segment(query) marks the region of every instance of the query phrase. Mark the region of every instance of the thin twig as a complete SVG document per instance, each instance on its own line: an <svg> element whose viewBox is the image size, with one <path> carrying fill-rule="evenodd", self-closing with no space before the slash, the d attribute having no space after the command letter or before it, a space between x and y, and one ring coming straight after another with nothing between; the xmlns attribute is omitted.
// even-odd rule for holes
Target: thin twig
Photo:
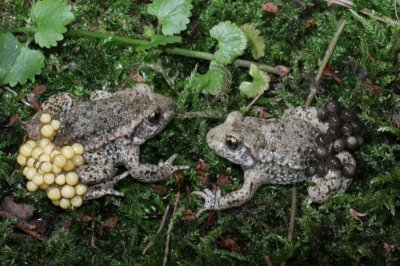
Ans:
<svg viewBox="0 0 400 266"><path fill-rule="evenodd" d="M91 226L92 233L91 231L92 234L91 239L91 248L96 248L96 243L95 228L95 221L93 218ZM95 217L95 214L93 210L92 215L92 217Z"/></svg>
<svg viewBox="0 0 400 266"><path fill-rule="evenodd" d="M159 236L159 235L165 224L166 218L168 214L170 209L170 205L169 204L166 208L165 212L162 219L161 223L156 233L153 238L145 247L142 252L142 255L146 255L145 254L150 248L150 247L154 245L156 239L157 240Z"/></svg>
<svg viewBox="0 0 400 266"><path fill-rule="evenodd" d="M352 1L346 0L326 0L326 1L328 4L329 5L333 4L341 6L348 8L352 8L354 3Z"/></svg>
<svg viewBox="0 0 400 266"><path fill-rule="evenodd" d="M362 9L360 12L365 15L369 16L370 17L386 24L389 26L392 26L396 24L398 25L400 23L393 20L388 17L384 16L382 17L374 15L374 13L367 9Z"/></svg>
<svg viewBox="0 0 400 266"><path fill-rule="evenodd" d="M399 23L398 21L399 19L397 11L397 0L395 0L394 5L395 14L397 21L385 16L381 17L380 16L376 16L373 11L371 11L365 8L360 11L360 13L361 13L386 24L389 26L392 26ZM349 9L353 7L354 3L352 1L346 0L326 0L326 1L329 5L333 4L341 6ZM355 13L357 12L353 11L351 11Z"/></svg>
<svg viewBox="0 0 400 266"><path fill-rule="evenodd" d="M306 106L310 106L316 94L318 85L323 74L325 68L328 63L331 56L334 50L338 40L345 27L346 21L342 20L338 28L329 44L324 57L318 70L316 77L314 81L311 85L310 88L310 92L308 96L305 104Z"/></svg>
<svg viewBox="0 0 400 266"><path fill-rule="evenodd" d="M178 204L180 199L180 192L178 191L176 195L176 198L170 222L168 226L167 237L165 249L163 262L163 266L164 266L167 264L169 253L169 249L171 237L171 233L173 228L174 221L174 217L173 217L177 209Z"/></svg>
<svg viewBox="0 0 400 266"><path fill-rule="evenodd" d="M297 190L295 185L292 189L291 207L291 211L289 224L288 239L290 241L294 240L293 239L294 229L294 225L297 207Z"/></svg>
<svg viewBox="0 0 400 266"><path fill-rule="evenodd" d="M263 93L259 93L246 107L245 110L246 113L251 107L252 106L253 106L256 101L261 97Z"/></svg>

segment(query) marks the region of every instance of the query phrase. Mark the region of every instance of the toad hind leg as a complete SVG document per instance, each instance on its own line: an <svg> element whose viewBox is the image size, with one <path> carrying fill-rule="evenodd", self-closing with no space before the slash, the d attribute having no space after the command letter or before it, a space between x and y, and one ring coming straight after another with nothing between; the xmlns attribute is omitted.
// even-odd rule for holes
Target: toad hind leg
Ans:
<svg viewBox="0 0 400 266"><path fill-rule="evenodd" d="M114 189L115 184L124 178L129 175L129 174L128 170L120 175L116 176L113 177L112 180L106 181L106 182L94 185L88 187L88 191L87 192L82 199L86 200L90 200L99 198L104 196L107 195L124 196L125 195L121 192Z"/></svg>
<svg viewBox="0 0 400 266"><path fill-rule="evenodd" d="M324 177L320 177L316 175L312 177L311 181L313 184L307 188L309 196L307 201L310 203L312 202L319 203L323 203L332 196L337 193L341 193L345 191L350 185L352 181L352 178L347 178L343 176L340 170L334 171L330 170ZM351 164L356 166L356 162L352 155L348 151L343 151L336 155L341 162L342 165L347 164Z"/></svg>
<svg viewBox="0 0 400 266"><path fill-rule="evenodd" d="M93 184L103 182L112 178L116 174L116 170L111 159L108 158L99 151L97 152L88 152L84 154L85 162L87 163L77 168L76 172L79 175L82 182L88 184Z"/></svg>

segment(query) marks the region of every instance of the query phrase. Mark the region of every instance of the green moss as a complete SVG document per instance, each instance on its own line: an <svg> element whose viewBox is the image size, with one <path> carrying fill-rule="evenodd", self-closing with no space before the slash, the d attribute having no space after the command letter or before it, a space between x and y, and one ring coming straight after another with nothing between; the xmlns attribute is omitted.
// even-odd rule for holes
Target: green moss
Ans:
<svg viewBox="0 0 400 266"><path fill-rule="evenodd" d="M290 210L290 186L266 186L260 189L249 203L240 208L217 212L215 218L209 223L206 215L193 222L184 220L184 211L188 208L195 212L202 204L202 200L191 196L185 192L204 189L194 168L182 172L185 180L180 203L176 214L169 259L170 265L265 265L264 256L269 256L275 265L286 260L289 265L395 265L399 264L400 227L399 216L400 205L399 130L384 115L393 112L392 107L398 97L400 37L398 26L390 27L369 17L356 17L347 10L336 6L328 7L325 1L273 1L282 13L278 16L264 12L260 8L266 1L194 1L193 15L187 32L183 33L183 47L201 51L214 52L216 42L209 37L209 30L220 21L230 20L236 24L253 23L265 38L267 46L266 55L260 62L291 67L290 75L282 79L274 78L269 91L257 101L256 105L263 106L272 114L279 115L288 107L302 105L327 47L342 18L348 21L329 63L338 73L341 84L324 76L314 105L321 106L329 99L336 98L345 106L357 106L361 111L360 118L369 124L365 145L356 154L360 171L347 193L334 197L323 205L302 206L306 196L305 186L299 186L298 207L294 239L291 243L286 239ZM194 165L195 158L201 158L209 165L211 183L223 172L229 172L231 183L223 188L224 193L241 187L243 177L242 170L218 156L207 147L204 137L209 128L221 122L217 119L178 119L187 112L208 111L225 115L233 110L242 109L250 102L238 92L239 83L250 78L247 70L228 66L234 78L230 92L218 101L192 89L191 82L196 71L204 74L210 62L165 55L157 51L137 52L132 48L92 39L74 37L64 39L57 47L43 51L46 57L46 68L36 80L14 88L16 96L0 88L0 121L5 121L13 114L17 114L25 121L35 112L21 102L36 84L47 84L47 92L39 97L42 102L51 95L62 91L69 92L78 98L84 98L96 89L115 90L133 85L132 74L139 71L154 90L174 98L178 105L178 115L164 131L141 148L141 161L156 163L175 153L179 154L176 163ZM0 130L0 188L3 194L12 194L18 201L31 204L37 209L36 217L45 219L50 225L43 231L49 239L41 243L15 229L16 220L0 221L0 255L3 264L16 265L27 263L37 265L93 264L98 265L160 265L163 259L166 236L165 227L154 245L145 255L141 255L142 250L155 234L167 205L173 203L178 186L176 178L172 176L162 183L166 188L166 194L161 196L151 190L149 185L126 179L116 186L127 195L123 198L106 197L86 204L77 211L63 211L53 205L40 193L28 193L23 187L23 180L15 161L17 148L22 141L23 131L17 126ZM156 19L146 14L146 1L73 1L72 6L76 19L72 24L72 28L119 34L141 39L144 26L156 25ZM4 1L0 14L0 27L25 26L30 4L26 1ZM354 10L366 8L376 11L377 15L395 17L392 1L357 1ZM170 88L161 75L145 65L156 63L160 59L171 77L178 73L174 89ZM101 223L113 216L120 218L115 227L100 234ZM240 252L229 250L221 244L226 237L233 239L244 249ZM350 215L350 208L367 213L362 224ZM381 88L382 92L375 94L365 84L372 84ZM316 20L316 25L306 28L303 23L312 18ZM396 246L394 252L386 252L384 243ZM87 223L79 217L80 212L93 218ZM19 35L20 41L30 41L25 35ZM243 58L251 59L247 53ZM93 238L96 246L91 246Z"/></svg>

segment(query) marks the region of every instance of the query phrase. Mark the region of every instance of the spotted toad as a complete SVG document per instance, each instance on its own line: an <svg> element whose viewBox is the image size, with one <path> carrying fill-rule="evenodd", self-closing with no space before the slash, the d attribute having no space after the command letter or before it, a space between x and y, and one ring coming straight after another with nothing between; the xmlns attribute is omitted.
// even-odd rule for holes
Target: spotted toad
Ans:
<svg viewBox="0 0 400 266"><path fill-rule="evenodd" d="M171 156L166 162L161 162L157 165L140 163L139 158L140 151L139 146L157 134L170 122L174 115L176 106L172 99L151 91L148 85L142 83L136 85L135 90L126 90L113 93L102 91L96 91L91 94L89 101L76 101L69 93L60 93L52 96L42 104L42 112L37 113L33 118L23 124L30 139L40 139L40 125L39 118L41 113L46 112L61 122L61 127L53 141L58 146L66 145L77 142L83 144L85 151L84 157L86 164L76 169L82 181L90 186L84 197L85 200L97 198L109 194L122 196L121 192L115 190L114 185L128 174L116 176L117 166L124 165L132 177L142 182L154 182L162 180L177 170L188 168L184 166L173 166L172 163L176 155Z"/></svg>
<svg viewBox="0 0 400 266"><path fill-rule="evenodd" d="M297 108L286 112L282 119L264 119L252 117L244 117L238 112L233 112L228 115L224 123L210 130L206 136L207 145L221 156L240 166L244 171L244 182L243 187L222 197L220 189L214 192L208 189L193 192L193 194L202 197L205 201L203 208L199 209L198 215L207 210L220 210L242 205L251 198L260 186L266 184L291 184L309 180L312 185L308 186L309 201L321 203L326 200L335 193L346 190L351 182L351 178L344 178L339 171L330 170L323 178L317 175L307 176L305 172L312 162L314 157L314 140L319 133L326 133L328 125L319 121L317 117L317 110L313 108ZM343 151L336 155L342 164L349 163L355 166L355 160L349 152Z"/></svg>

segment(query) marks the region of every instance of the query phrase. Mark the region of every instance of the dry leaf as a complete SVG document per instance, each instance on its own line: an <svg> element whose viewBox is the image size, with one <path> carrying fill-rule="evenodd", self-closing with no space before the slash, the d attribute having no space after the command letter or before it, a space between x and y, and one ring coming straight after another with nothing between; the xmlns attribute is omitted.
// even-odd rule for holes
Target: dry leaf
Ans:
<svg viewBox="0 0 400 266"><path fill-rule="evenodd" d="M102 236L103 236L105 229L111 229L115 227L119 219L117 216L114 216L110 218L102 222L102 223L99 230L99 235Z"/></svg>
<svg viewBox="0 0 400 266"><path fill-rule="evenodd" d="M394 252L395 250L395 249L394 245L386 243L384 243L384 247L386 251L386 253L389 253L387 254Z"/></svg>
<svg viewBox="0 0 400 266"><path fill-rule="evenodd" d="M334 69L329 65L327 65L324 70L323 73L324 76L328 76L333 78L336 82L341 83L341 80L336 70Z"/></svg>
<svg viewBox="0 0 400 266"><path fill-rule="evenodd" d="M181 190L183 186L184 178L180 171L177 171L172 174L176 177L177 177L178 181L178 191L180 191Z"/></svg>
<svg viewBox="0 0 400 266"><path fill-rule="evenodd" d="M281 13L279 9L274 3L270 2L267 3L262 5L262 10L265 12L270 13L276 16L279 16Z"/></svg>
<svg viewBox="0 0 400 266"><path fill-rule="evenodd" d="M214 222L215 221L216 213L215 211L208 211L208 215L206 223L207 226L211 226Z"/></svg>
<svg viewBox="0 0 400 266"><path fill-rule="evenodd" d="M290 68L287 67L282 65L278 65L274 67L274 70L277 71L280 77L284 77L288 75L290 72Z"/></svg>
<svg viewBox="0 0 400 266"><path fill-rule="evenodd" d="M72 218L68 218L64 223L64 229L69 229L69 228L72 224Z"/></svg>
<svg viewBox="0 0 400 266"><path fill-rule="evenodd" d="M16 227L24 232L29 235L41 241L46 240L46 238L37 232L32 230L36 229L36 226L25 221L21 220L19 220L18 225L17 223ZM13 214L10 213L4 210L1 210L0 208L0 217L4 219L9 219L13 217Z"/></svg>
<svg viewBox="0 0 400 266"><path fill-rule="evenodd" d="M351 216L355 219L361 223L359 224L363 224L362 220L358 217L363 217L367 215L369 213L361 213L351 208L350 208L349 212Z"/></svg>
<svg viewBox="0 0 400 266"><path fill-rule="evenodd" d="M31 218L35 209L30 205L26 204L19 204L15 202L13 197L9 196L5 196L1 203L1 207L6 211L16 216L20 219L23 220L27 220Z"/></svg>
<svg viewBox="0 0 400 266"><path fill-rule="evenodd" d="M219 188L221 188L226 185L231 183L230 180L229 176L225 173L223 173L218 176L217 181L216 183Z"/></svg>
<svg viewBox="0 0 400 266"><path fill-rule="evenodd" d="M37 85L32 91L33 94L36 95L40 95L47 91L47 86L45 85Z"/></svg>
<svg viewBox="0 0 400 266"><path fill-rule="evenodd" d="M311 19L306 20L304 24L304 28L306 29L310 27L315 25L316 24L316 20L313 18L309 18Z"/></svg>
<svg viewBox="0 0 400 266"><path fill-rule="evenodd" d="M79 212L79 217L85 222L89 222L93 220L92 217L89 216L83 213L84 212Z"/></svg>
<svg viewBox="0 0 400 266"><path fill-rule="evenodd" d="M235 240L232 238L228 237L224 239L219 243L222 247L231 251L237 252L239 253L243 253L247 252L247 248L239 246Z"/></svg>
<svg viewBox="0 0 400 266"><path fill-rule="evenodd" d="M197 220L196 214L195 216L190 209L185 209L184 212L184 218L186 221L190 221L191 222Z"/></svg>
<svg viewBox="0 0 400 266"><path fill-rule="evenodd" d="M151 184L151 187L152 191L162 196L163 195L165 195L166 191L166 187L164 185L160 184Z"/></svg>
<svg viewBox="0 0 400 266"><path fill-rule="evenodd" d="M17 114L13 114L13 116L12 114L8 121L5 125L1 125L1 127L7 128L17 124L21 124L21 120L19 116Z"/></svg>
<svg viewBox="0 0 400 266"><path fill-rule="evenodd" d="M375 85L368 83L363 83L362 86L362 88L372 92L374 95L378 95L384 92L384 89L381 88Z"/></svg>
<svg viewBox="0 0 400 266"><path fill-rule="evenodd" d="M195 169L199 177L200 184L204 186L205 185L208 183L209 179L209 167L203 160L199 159L195 164Z"/></svg>
<svg viewBox="0 0 400 266"><path fill-rule="evenodd" d="M36 112L39 112L41 109L41 105L38 101L35 94L33 93L29 93L27 96L27 101Z"/></svg>

